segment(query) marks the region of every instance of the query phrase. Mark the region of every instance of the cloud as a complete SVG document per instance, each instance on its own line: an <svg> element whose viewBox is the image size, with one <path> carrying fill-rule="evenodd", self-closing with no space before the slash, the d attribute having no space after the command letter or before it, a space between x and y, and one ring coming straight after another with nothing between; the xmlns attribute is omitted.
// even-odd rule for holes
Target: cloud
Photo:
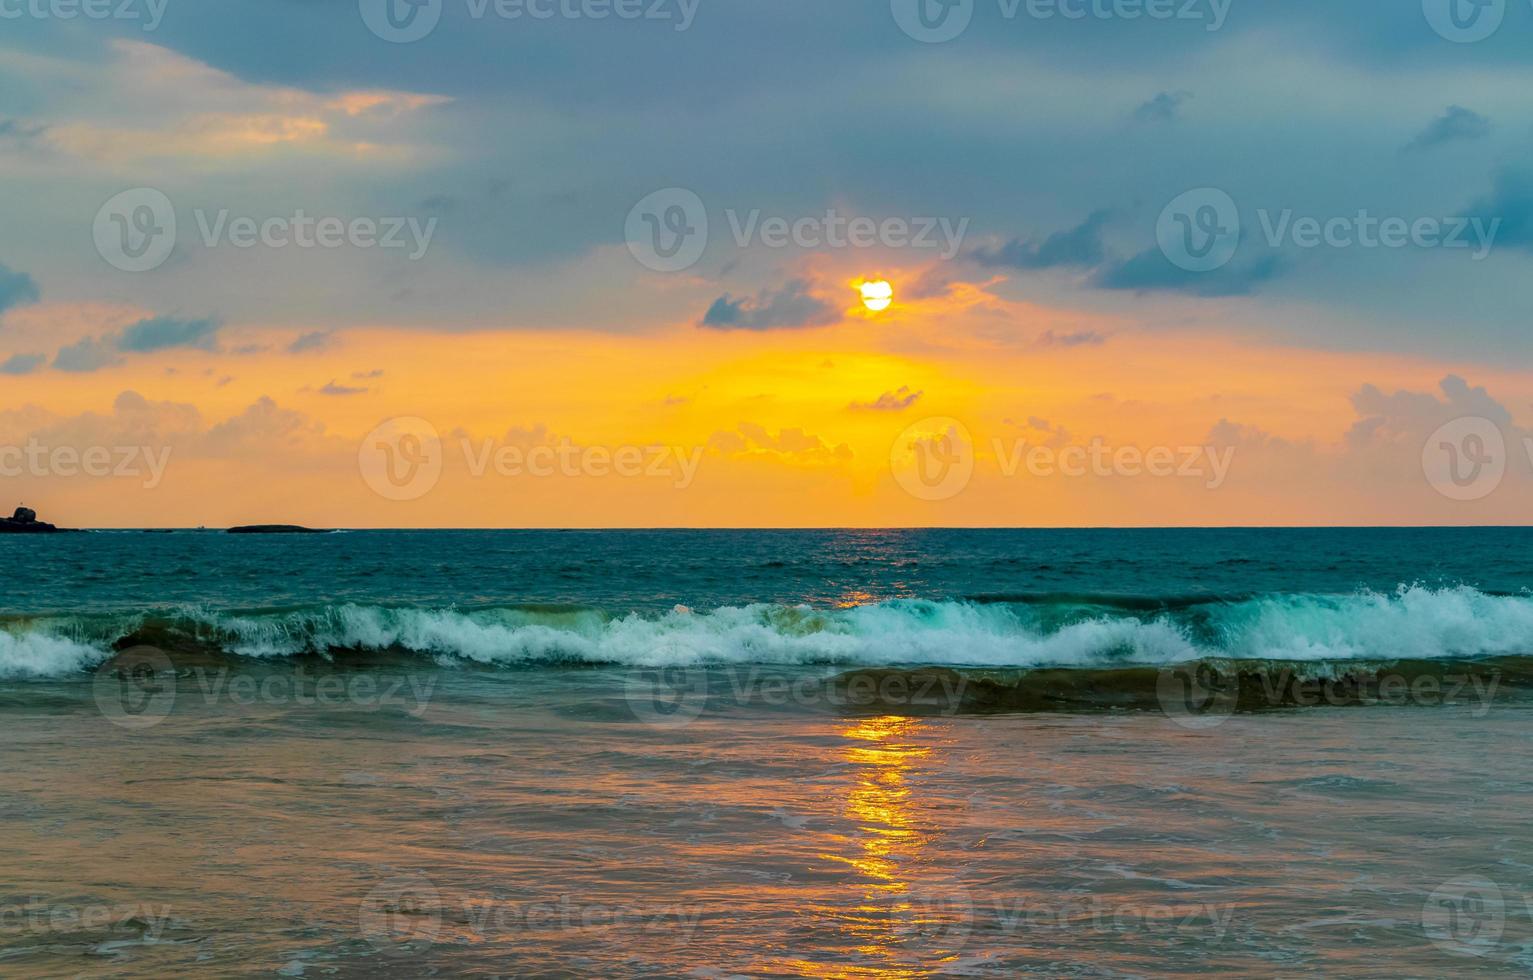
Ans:
<svg viewBox="0 0 1533 980"><path fill-rule="evenodd" d="M55 357L53 367L57 370L79 373L89 372L124 363L123 353L148 353L180 348L206 350L216 350L220 322L215 318L190 319L162 316L140 320L118 332L100 337L87 337L60 349Z"/></svg>
<svg viewBox="0 0 1533 980"><path fill-rule="evenodd" d="M329 348L334 342L333 334L327 331L313 331L300 335L287 346L288 353L303 353L323 350Z"/></svg>
<svg viewBox="0 0 1533 980"><path fill-rule="evenodd" d="M348 396L366 393L369 389L365 387L349 386L339 384L333 379L318 390L320 394L334 396Z"/></svg>
<svg viewBox="0 0 1533 980"><path fill-rule="evenodd" d="M46 363L48 357L44 354L15 354L0 364L0 374L15 376L30 374Z"/></svg>
<svg viewBox="0 0 1533 980"><path fill-rule="evenodd" d="M36 302L40 296L39 290L31 277L23 273L13 271L0 263L0 312L18 306Z"/></svg>
<svg viewBox="0 0 1533 980"><path fill-rule="evenodd" d="M1444 114L1431 122L1424 130L1402 148L1402 152L1422 151L1452 142L1482 139L1489 135L1491 128L1489 119L1473 111L1458 105L1448 106Z"/></svg>
<svg viewBox="0 0 1533 980"><path fill-rule="evenodd" d="M351 374L352 380L370 380L383 377L386 372L382 369L375 369L368 371L356 371Z"/></svg>
<svg viewBox="0 0 1533 980"><path fill-rule="evenodd" d="M175 348L216 349L216 333L222 325L216 319L208 318L189 320L162 316L142 320L129 326L114 338L117 349L124 352L145 353Z"/></svg>
<svg viewBox="0 0 1533 980"><path fill-rule="evenodd" d="M720 297L707 310L701 322L702 326L718 329L766 330L777 328L794 328L829 324L838 320L838 313L834 307L809 292L810 285L807 280L795 279L776 289L765 288L752 298L732 299L728 293Z"/></svg>
<svg viewBox="0 0 1533 980"><path fill-rule="evenodd" d="M401 116L447 103L446 97L372 88L327 93L249 82L169 48L136 40L112 39L92 67L70 66L73 86L97 85L95 97L74 103L74 115L50 126L46 137L51 147L84 159L125 161L239 158L268 153L310 153L336 157L369 157L415 151L389 142ZM57 64L38 58L34 70L48 72Z"/></svg>
<svg viewBox="0 0 1533 980"><path fill-rule="evenodd" d="M1183 91L1161 92L1135 109L1132 116L1135 121L1145 123L1161 123L1174 121L1177 117L1182 103L1191 98L1193 93Z"/></svg>
<svg viewBox="0 0 1533 980"><path fill-rule="evenodd" d="M1055 232L1039 243L1029 240L1014 239L997 248L978 248L971 253L972 258L984 266L1024 269L1041 269L1064 266L1083 267L1097 266L1104 261L1106 254L1102 236L1103 229L1110 216L1108 210L1097 210L1088 215L1082 223L1071 229Z"/></svg>
<svg viewBox="0 0 1533 980"><path fill-rule="evenodd" d="M722 455L736 457L770 457L781 461L820 465L850 461L854 455L850 447L843 443L833 446L818 436L806 433L802 428L784 428L775 436L759 424L741 422L736 431L717 431L708 440L708 448Z"/></svg>
<svg viewBox="0 0 1533 980"><path fill-rule="evenodd" d="M1037 337L1034 342L1037 346L1046 347L1066 347L1091 346L1103 344L1107 339L1106 335L1096 331L1081 331L1066 333L1057 333L1050 328Z"/></svg>
<svg viewBox="0 0 1533 980"><path fill-rule="evenodd" d="M1533 250L1533 176L1526 172L1505 171L1495 178L1491 194L1474 202L1466 210L1469 215L1482 216L1488 221L1500 220L1495 237L1495 245Z"/></svg>
<svg viewBox="0 0 1533 980"><path fill-rule="evenodd" d="M300 412L281 408L269 396L262 396L240 414L213 426L197 441L200 454L216 457L239 457L253 451L257 452L291 448L323 436L325 426Z"/></svg>
<svg viewBox="0 0 1533 980"><path fill-rule="evenodd" d="M911 406L923 395L923 391L913 391L907 386L902 386L894 391L887 391L880 394L876 400L869 402L851 402L848 408L855 411L875 411L896 412L901 411Z"/></svg>
<svg viewBox="0 0 1533 980"><path fill-rule="evenodd" d="M1347 445L1354 450L1383 445L1401 445L1419 452L1422 440L1438 427L1451 420L1469 417L1486 418L1506 431L1515 429L1510 412L1482 386L1471 387L1459 376L1447 374L1438 385L1445 399L1428 392L1397 391L1388 395L1371 384L1365 385L1352 396L1351 401L1360 418L1349 429L1346 438Z"/></svg>
<svg viewBox="0 0 1533 980"><path fill-rule="evenodd" d="M93 337L86 337L75 343L61 348L54 357L53 368L60 371L79 373L91 372L120 364L124 361L112 342Z"/></svg>
<svg viewBox="0 0 1533 980"><path fill-rule="evenodd" d="M1023 421L1016 421L1007 417L1004 422L1023 431L1025 437L1029 442L1054 448L1060 448L1070 444L1072 434L1061 424L1052 424L1049 420L1036 416L1029 416Z"/></svg>
<svg viewBox="0 0 1533 980"><path fill-rule="evenodd" d="M1286 269L1280 255L1273 253L1247 263L1232 262L1218 269L1205 272L1187 271L1171 263L1158 248L1152 248L1121 262L1108 264L1098 269L1092 282L1100 288L1118 290L1181 292L1205 297L1242 296L1254 293L1257 286L1280 275Z"/></svg>

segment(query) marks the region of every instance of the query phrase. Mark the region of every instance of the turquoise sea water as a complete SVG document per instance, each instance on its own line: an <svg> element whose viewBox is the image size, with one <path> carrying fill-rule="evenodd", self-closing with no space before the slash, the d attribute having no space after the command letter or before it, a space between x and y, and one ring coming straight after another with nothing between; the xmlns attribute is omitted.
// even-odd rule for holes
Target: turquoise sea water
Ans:
<svg viewBox="0 0 1533 980"><path fill-rule="evenodd" d="M0 771L0 975L159 976L176 968L222 975L982 976L1045 975L1524 975L1533 965L1533 837L1524 812L1533 777L1524 749L1533 730L1533 530L1377 530L606 532L357 532L312 536L116 532L0 540Z"/></svg>

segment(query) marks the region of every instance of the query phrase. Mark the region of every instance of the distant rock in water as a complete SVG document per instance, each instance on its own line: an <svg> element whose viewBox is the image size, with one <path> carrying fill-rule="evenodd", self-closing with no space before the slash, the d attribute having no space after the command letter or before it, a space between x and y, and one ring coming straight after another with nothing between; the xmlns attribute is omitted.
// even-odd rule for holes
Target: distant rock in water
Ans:
<svg viewBox="0 0 1533 980"><path fill-rule="evenodd" d="M236 534L284 534L288 533L307 534L332 533L332 529L317 529L294 525L270 524L272 525L254 525L234 527L228 529L227 533Z"/></svg>
<svg viewBox="0 0 1533 980"><path fill-rule="evenodd" d="M35 510L25 507L18 507L11 518L0 518L0 533L66 533L74 530L59 528L52 524L38 521Z"/></svg>

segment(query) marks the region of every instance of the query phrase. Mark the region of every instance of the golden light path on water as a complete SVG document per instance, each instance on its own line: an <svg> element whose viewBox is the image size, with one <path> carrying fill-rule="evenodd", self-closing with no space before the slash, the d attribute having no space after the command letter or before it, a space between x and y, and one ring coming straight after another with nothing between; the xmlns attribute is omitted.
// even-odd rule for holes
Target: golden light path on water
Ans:
<svg viewBox="0 0 1533 980"><path fill-rule="evenodd" d="M822 905L814 911L836 925L863 963L853 965L792 959L778 965L797 973L830 978L883 978L889 980L926 976L954 956L932 957L931 934L947 928L940 905L934 910L918 883L919 867L933 831L922 826L909 774L932 755L933 747L913 743L924 722L916 717L879 716L845 723L837 733L849 741L839 755L857 768L842 813L855 827L855 834L831 838L846 845L845 852L820 852L820 859L844 867L858 876L861 893L855 904ZM910 944L919 938L922 955L916 956Z"/></svg>

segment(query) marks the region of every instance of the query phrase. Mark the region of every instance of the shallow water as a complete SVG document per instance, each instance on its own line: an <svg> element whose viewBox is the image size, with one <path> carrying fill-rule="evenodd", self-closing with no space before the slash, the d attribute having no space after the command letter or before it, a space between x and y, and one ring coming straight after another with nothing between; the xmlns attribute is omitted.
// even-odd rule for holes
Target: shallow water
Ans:
<svg viewBox="0 0 1533 980"><path fill-rule="evenodd" d="M7 679L0 683L0 833L0 975L153 977L184 968L214 975L986 976L1043 975L1525 975L1533 965L1529 734L1527 532L1504 532L1522 555L1489 560L1510 546L1491 532L1361 532L1329 562L1373 562L1355 575L1331 570L1305 532L1154 532L1160 573L1127 572L1110 555L1134 536L1055 533L1045 562L1024 536L882 532L876 560L861 533L735 537L708 571L708 536L678 536L657 570L637 561L656 538L593 539L609 573L521 586L593 549L591 536L421 536L390 550L388 534L238 541L200 535L92 536L7 566ZM800 561L808 539L826 570L792 591L774 566L764 588L740 571L751 563ZM1167 698L1188 653L1240 683ZM539 557L497 573L471 543ZM1037 568L1078 553L1061 588L1041 588ZM365 588L322 567L381 566ZM469 578L484 581L456 610L442 598ZM1264 553L1254 570L1217 564L1242 549ZM848 571L824 563L839 546L857 557ZM1403 642L1424 661L1387 656Z"/></svg>

